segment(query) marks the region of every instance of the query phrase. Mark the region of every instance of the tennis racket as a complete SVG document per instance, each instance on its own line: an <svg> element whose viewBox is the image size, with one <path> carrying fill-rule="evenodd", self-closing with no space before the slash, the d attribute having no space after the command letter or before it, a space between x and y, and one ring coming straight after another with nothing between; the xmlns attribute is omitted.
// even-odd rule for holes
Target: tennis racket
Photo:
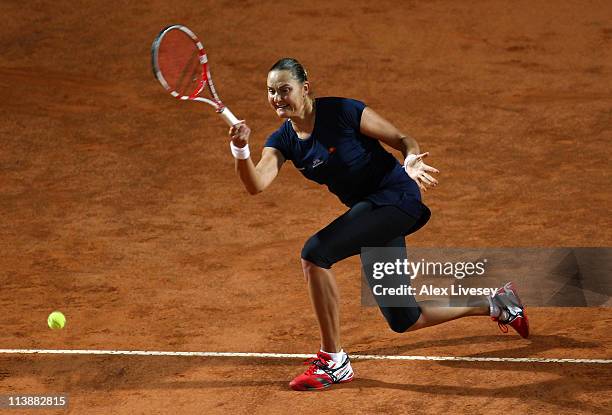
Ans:
<svg viewBox="0 0 612 415"><path fill-rule="evenodd" d="M238 125L239 121L235 116L221 101L214 86L209 67L208 58L202 43L192 31L183 25L172 25L163 29L152 43L152 64L154 75L164 88L174 97L181 100L188 100L207 103L212 106L229 126ZM206 90L210 92L210 99L200 95Z"/></svg>

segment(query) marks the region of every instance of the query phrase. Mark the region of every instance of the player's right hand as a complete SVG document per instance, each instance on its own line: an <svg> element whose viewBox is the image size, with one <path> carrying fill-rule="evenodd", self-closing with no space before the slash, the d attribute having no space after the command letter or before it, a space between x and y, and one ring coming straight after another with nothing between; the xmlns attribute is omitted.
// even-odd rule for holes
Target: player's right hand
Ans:
<svg viewBox="0 0 612 415"><path fill-rule="evenodd" d="M241 148L248 144L249 139L251 131L247 124L243 121L239 121L241 122L229 128L229 135L231 140L235 146Z"/></svg>

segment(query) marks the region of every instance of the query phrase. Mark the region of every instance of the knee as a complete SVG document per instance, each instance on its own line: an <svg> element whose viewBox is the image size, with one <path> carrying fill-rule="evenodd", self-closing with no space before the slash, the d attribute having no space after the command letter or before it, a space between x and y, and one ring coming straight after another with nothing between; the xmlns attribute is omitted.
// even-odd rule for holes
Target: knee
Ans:
<svg viewBox="0 0 612 415"><path fill-rule="evenodd" d="M411 234L417 231L427 224L429 220L431 217L431 213L430 209L423 205L423 210L421 214L421 215L417 221L410 229L407 233L407 234Z"/></svg>
<svg viewBox="0 0 612 415"><path fill-rule="evenodd" d="M327 269L330 269L333 264L330 261L325 248L317 235L313 235L305 243L301 252L302 264L304 272L308 271L312 265Z"/></svg>
<svg viewBox="0 0 612 415"><path fill-rule="evenodd" d="M404 322L405 321L388 321L388 324L391 330L397 333L403 333L407 331L409 331L408 330L412 324Z"/></svg>
<svg viewBox="0 0 612 415"><path fill-rule="evenodd" d="M310 261L302 258L301 261L302 268L305 278L309 278L307 277L312 273L314 268L318 266L317 265Z"/></svg>
<svg viewBox="0 0 612 415"><path fill-rule="evenodd" d="M408 307L404 308L400 308L401 312L395 312L388 316L386 320L391 330L397 333L403 333L410 330L414 328L421 315L420 308L416 307Z"/></svg>

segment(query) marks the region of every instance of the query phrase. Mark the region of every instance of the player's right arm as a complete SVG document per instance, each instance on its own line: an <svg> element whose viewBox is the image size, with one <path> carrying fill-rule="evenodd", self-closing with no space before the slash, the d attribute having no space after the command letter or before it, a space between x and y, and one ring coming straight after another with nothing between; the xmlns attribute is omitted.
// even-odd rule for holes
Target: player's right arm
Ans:
<svg viewBox="0 0 612 415"><path fill-rule="evenodd" d="M255 165L250 157L246 159L235 159L235 169L249 194L254 195L260 193L271 184L278 174L285 160L284 157L280 151L271 147L264 147L260 161ZM248 144L248 140L250 135L250 129L244 122L230 128L229 134L232 142L236 147L241 148Z"/></svg>

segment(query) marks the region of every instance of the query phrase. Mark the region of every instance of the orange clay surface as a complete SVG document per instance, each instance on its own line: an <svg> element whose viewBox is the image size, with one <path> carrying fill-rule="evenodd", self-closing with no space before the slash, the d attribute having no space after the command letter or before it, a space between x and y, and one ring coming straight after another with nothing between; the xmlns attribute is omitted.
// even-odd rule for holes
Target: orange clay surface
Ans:
<svg viewBox="0 0 612 415"><path fill-rule="evenodd" d="M268 68L281 56L294 56L306 64L317 96L346 96L362 100L418 140L439 173L440 186L423 196L433 215L429 225L407 239L409 247L506 247L611 246L612 7L610 1L433 1L340 1L282 2L262 1L106 2L88 1L2 1L0 36L0 300L2 348L148 350L313 353L318 350L318 331L300 268L299 253L304 240L346 210L331 193L303 179L289 162L269 189L254 198L245 192L233 170L225 123L205 105L173 101L150 74L150 43L163 25L178 22L188 25L205 40L220 96L253 130L251 148L257 159L266 136L280 124L266 101L265 81ZM289 391L288 381L306 367L293 359L28 355L0 355L0 394L68 393L69 409L36 413L106 414L437 413L610 413L612 370L604 364L355 361L356 381L316 394ZM360 306L359 262L355 257L334 266L341 291L343 345L350 353L498 357L611 358L610 308L529 308L533 337L529 340L502 333L486 318L469 318L401 336L390 331L377 309ZM51 331L46 324L47 314L58 308L69 320L64 331Z"/></svg>

